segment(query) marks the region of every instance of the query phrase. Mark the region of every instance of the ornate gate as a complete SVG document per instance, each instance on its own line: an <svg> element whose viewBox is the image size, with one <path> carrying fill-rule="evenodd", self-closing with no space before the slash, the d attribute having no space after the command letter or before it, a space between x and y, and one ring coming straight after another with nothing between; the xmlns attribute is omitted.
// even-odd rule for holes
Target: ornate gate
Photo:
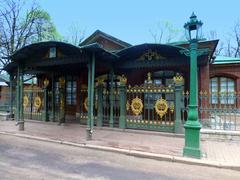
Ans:
<svg viewBox="0 0 240 180"><path fill-rule="evenodd" d="M44 95L44 90L40 88L36 87L29 87L31 88L24 89L23 101L23 105L24 111L23 110L24 115L24 119L31 119L38 120L42 120L43 116L42 118L44 107L44 101L43 103Z"/></svg>
<svg viewBox="0 0 240 180"><path fill-rule="evenodd" d="M154 84L150 79L143 84L139 86L135 86L133 87L129 86L127 90L126 117L126 127L128 128L143 129L159 131L163 131L174 132L174 119L175 89L173 85L166 86Z"/></svg>

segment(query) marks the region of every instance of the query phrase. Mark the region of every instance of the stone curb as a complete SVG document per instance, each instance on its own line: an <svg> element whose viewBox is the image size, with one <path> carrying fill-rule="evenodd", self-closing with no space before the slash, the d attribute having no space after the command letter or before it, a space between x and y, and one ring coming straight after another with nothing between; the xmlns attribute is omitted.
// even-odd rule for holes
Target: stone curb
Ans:
<svg viewBox="0 0 240 180"><path fill-rule="evenodd" d="M83 142L81 143L75 143L67 141L56 140L52 139L29 135L16 133L6 132L0 132L0 134L5 135L13 136L23 138L42 141L47 142L56 143L66 145L83 148L87 148L97 150L110 152L123 154L142 158L146 158L155 160L173 162L186 164L203 166L221 168L228 169L240 171L240 165L229 164L227 163L223 163L215 161L204 160L188 158L184 157L180 157L169 155L152 153L148 152L138 151L129 149L125 149L112 147L89 144Z"/></svg>

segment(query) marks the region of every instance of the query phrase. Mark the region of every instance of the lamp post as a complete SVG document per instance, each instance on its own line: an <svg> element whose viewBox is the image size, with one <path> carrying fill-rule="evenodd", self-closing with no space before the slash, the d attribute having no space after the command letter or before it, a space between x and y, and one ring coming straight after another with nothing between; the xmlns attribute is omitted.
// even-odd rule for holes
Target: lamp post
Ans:
<svg viewBox="0 0 240 180"><path fill-rule="evenodd" d="M186 36L190 44L188 49L181 52L190 57L190 93L189 106L188 117L186 122L184 126L185 130L185 146L183 150L183 155L185 156L197 158L201 158L200 141L200 133L201 125L198 119L198 84L197 57L199 56L208 53L208 49L198 49L198 41L201 34L201 27L203 23L201 21L197 20L197 17L193 12L191 16L189 22L185 23L184 27L186 31Z"/></svg>

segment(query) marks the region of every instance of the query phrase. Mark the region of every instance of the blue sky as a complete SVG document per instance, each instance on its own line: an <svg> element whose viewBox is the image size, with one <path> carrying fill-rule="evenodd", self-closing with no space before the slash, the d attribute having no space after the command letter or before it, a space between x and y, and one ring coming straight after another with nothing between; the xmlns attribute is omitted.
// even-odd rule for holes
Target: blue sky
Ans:
<svg viewBox="0 0 240 180"><path fill-rule="evenodd" d="M217 33L219 38L223 40L226 39L227 33L232 31L234 23L240 19L239 6L240 8L240 0L194 0L136 0L84 0L40 0L38 1L42 8L48 11L52 18L60 34L67 36L70 28L73 24L78 25L80 30L85 30L85 38L97 29L101 30L120 39L133 44L138 44L146 42L154 42L149 30L157 30L157 24L162 21L169 21L176 29L182 29L185 22L186 22L193 11L195 12L199 19L203 21L203 32L207 32L214 29Z"/></svg>

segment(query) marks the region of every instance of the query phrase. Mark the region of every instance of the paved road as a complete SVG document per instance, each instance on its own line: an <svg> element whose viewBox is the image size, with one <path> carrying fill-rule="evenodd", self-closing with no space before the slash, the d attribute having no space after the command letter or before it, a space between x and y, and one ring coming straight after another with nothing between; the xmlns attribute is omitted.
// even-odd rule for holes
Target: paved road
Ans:
<svg viewBox="0 0 240 180"><path fill-rule="evenodd" d="M23 180L32 179L30 180L39 179L87 179L104 179L125 180L144 179L148 180L153 179L215 179L222 179L226 180L235 179L240 179L240 172L231 170L227 170L221 169L187 165L169 162L164 162L120 155L115 153L105 152L80 148L57 144L37 141L10 136L2 135L0 137L0 179L3 180L8 179L15 180L19 179Z"/></svg>

